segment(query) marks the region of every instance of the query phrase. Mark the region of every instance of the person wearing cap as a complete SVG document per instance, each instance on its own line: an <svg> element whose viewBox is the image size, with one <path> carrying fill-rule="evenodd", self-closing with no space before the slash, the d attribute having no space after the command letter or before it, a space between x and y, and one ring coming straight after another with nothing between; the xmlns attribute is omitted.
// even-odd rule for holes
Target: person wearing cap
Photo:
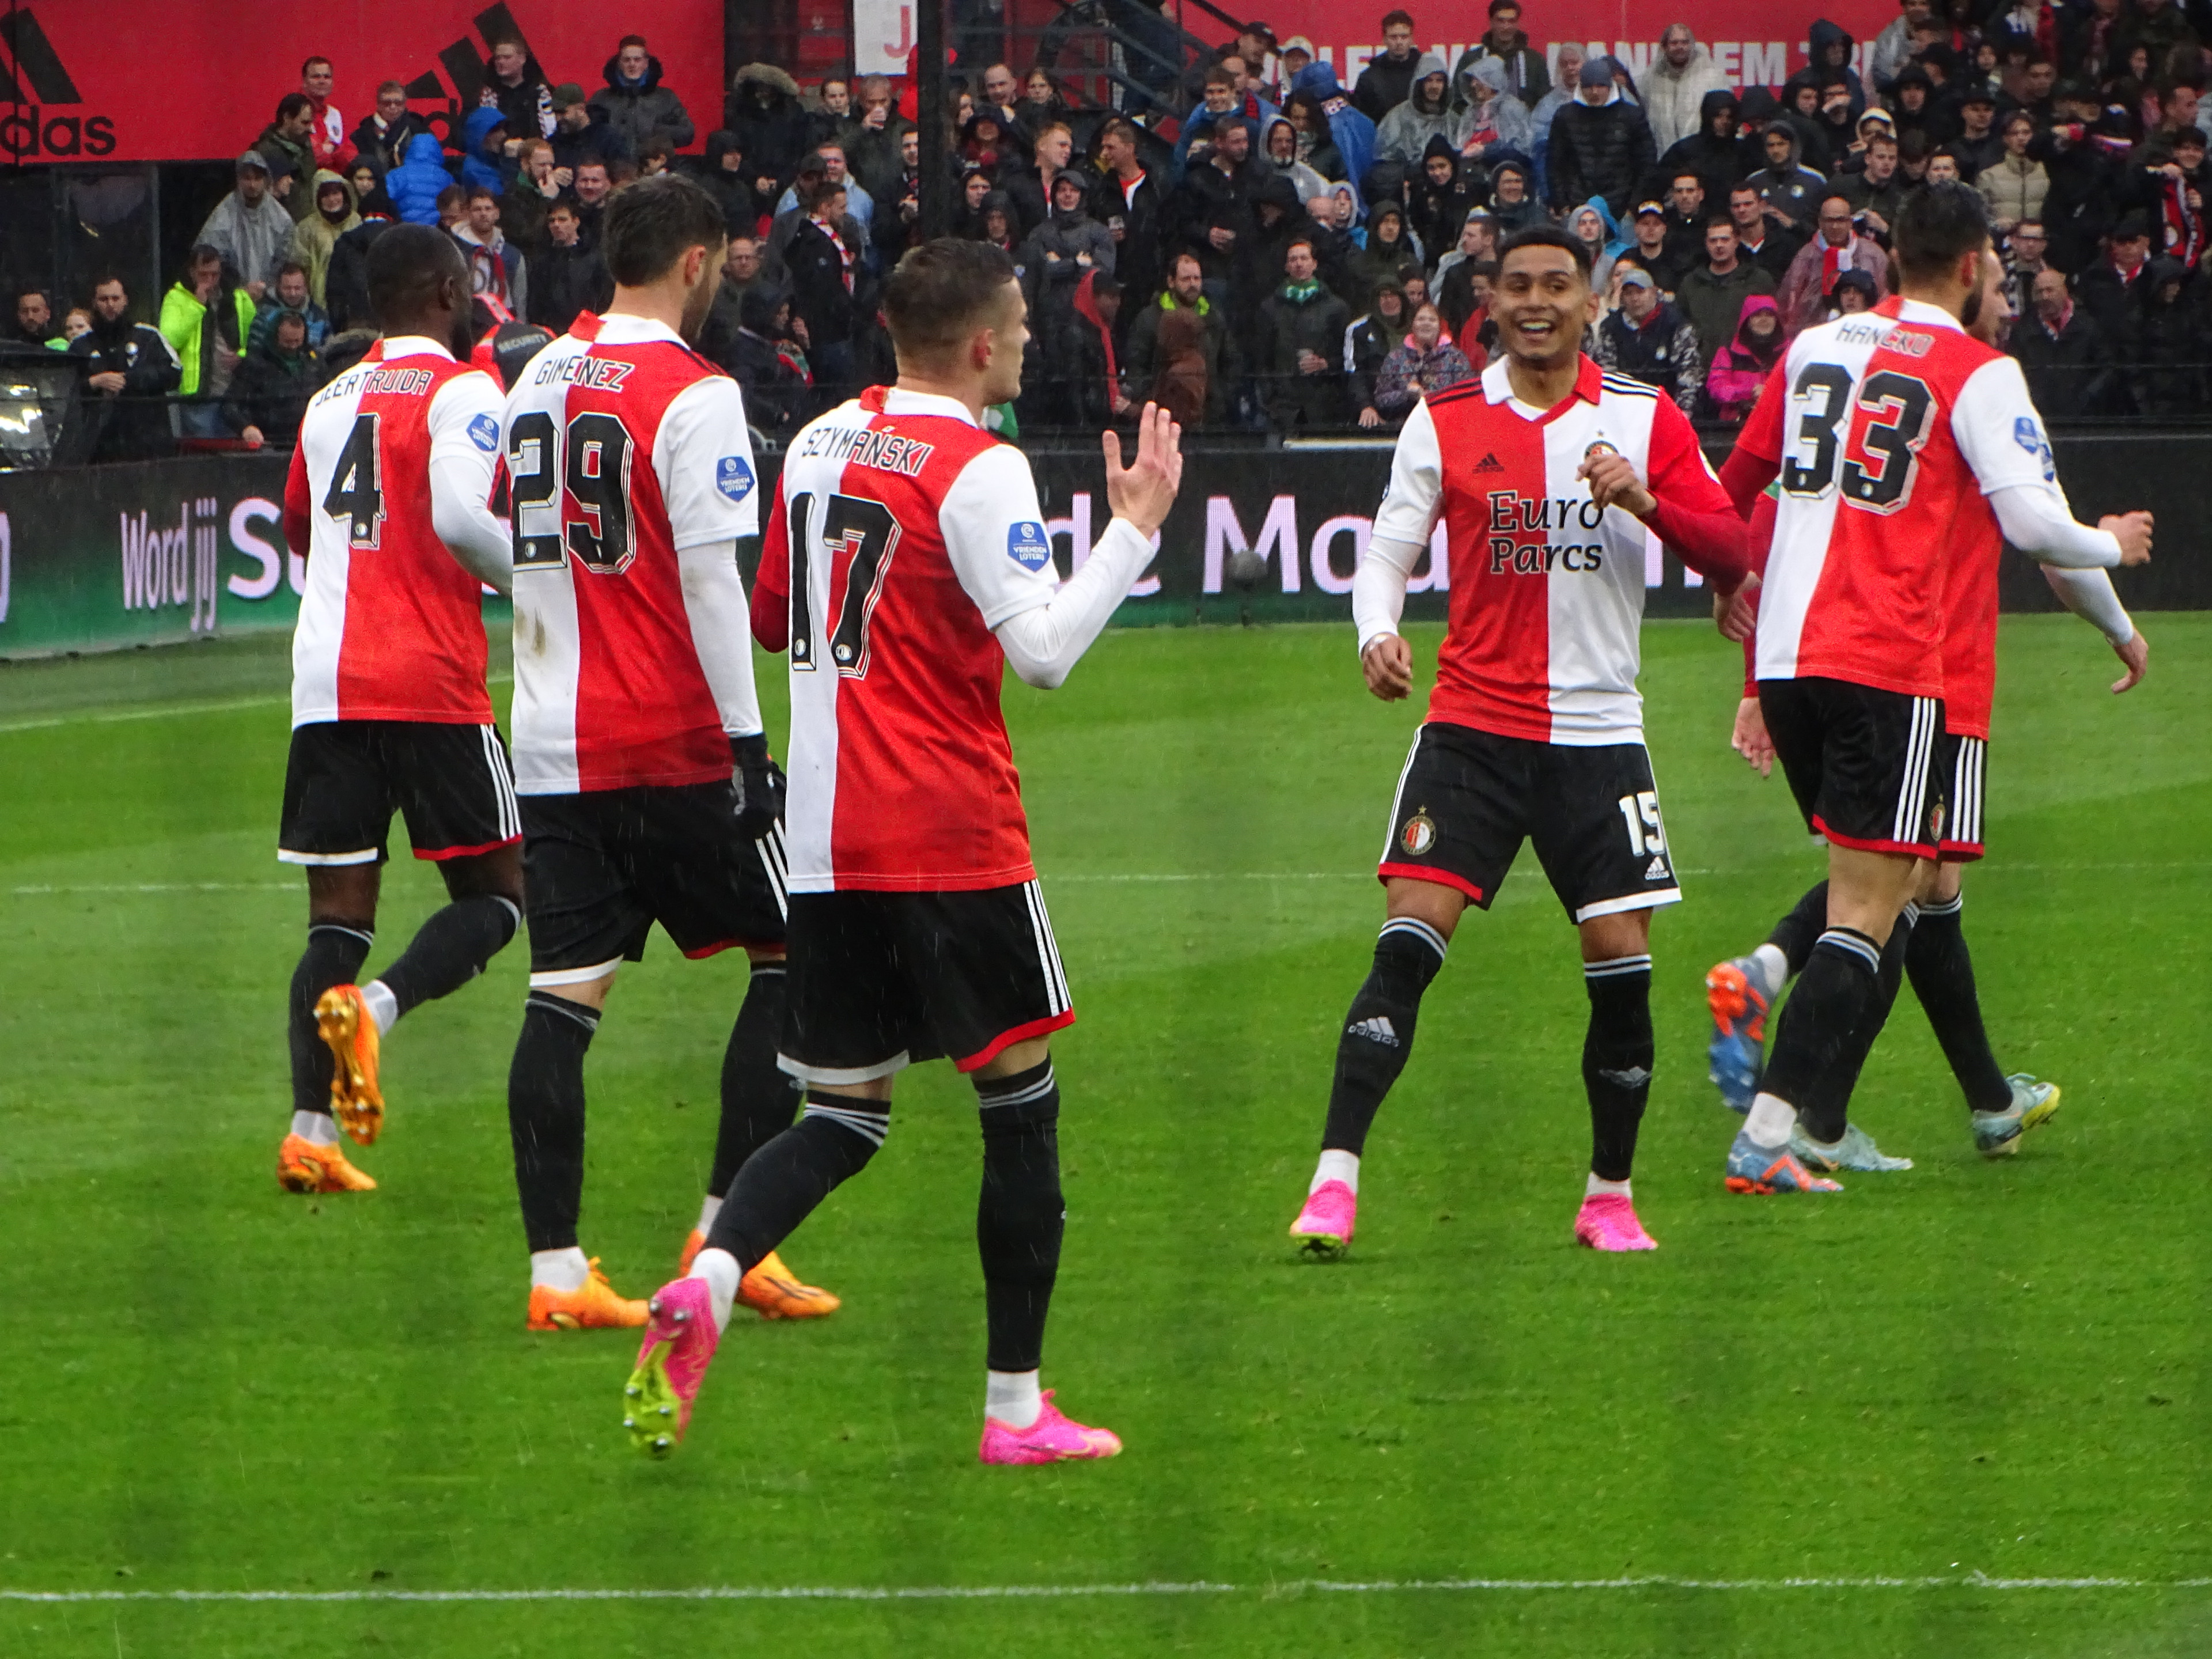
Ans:
<svg viewBox="0 0 2212 1659"><path fill-rule="evenodd" d="M1597 325L1593 357L1599 366L1650 385L1674 403L1686 416L1696 414L1705 380L1705 360L1696 331L1678 308L1661 294L1650 271L1626 262L1619 266L1620 304Z"/></svg>
<svg viewBox="0 0 2212 1659"><path fill-rule="evenodd" d="M1616 219L1628 210L1637 182L1654 166L1656 155L1651 131L1640 110L1620 94L1614 82L1613 60L1606 56L1587 59L1579 73L1577 100L1559 110L1553 121L1547 167L1548 201L1555 211L1601 196Z"/></svg>
<svg viewBox="0 0 2212 1659"><path fill-rule="evenodd" d="M274 282L279 267L289 258L295 227L293 217L272 194L270 165L257 150L248 150L236 159L234 189L218 204L201 226L194 243L216 248L251 298L258 301Z"/></svg>
<svg viewBox="0 0 2212 1659"><path fill-rule="evenodd" d="M1354 105L1381 127L1388 115L1412 97L1415 86L1431 73L1421 60L1436 54L1422 54L1415 45L1415 23L1408 13L1401 9L1390 11L1381 21L1383 51L1369 60L1355 82L1352 95ZM1441 58L1437 57L1434 73L1449 77Z"/></svg>
<svg viewBox="0 0 2212 1659"><path fill-rule="evenodd" d="M1632 221L1633 243L1617 258L1650 275L1662 295L1672 296L1684 270L1668 247L1668 218L1666 205L1654 199L1638 204Z"/></svg>
<svg viewBox="0 0 2212 1659"><path fill-rule="evenodd" d="M575 168L588 161L611 164L617 160L634 158L623 136L609 124L595 121L583 90L576 82L565 82L554 88L550 95L555 129L550 139L555 160L556 182L564 190L572 186Z"/></svg>
<svg viewBox="0 0 2212 1659"><path fill-rule="evenodd" d="M1465 71L1472 63L1487 58L1498 58L1507 70L1506 88L1532 111L1553 88L1544 54L1534 47L1521 27L1522 7L1519 0L1489 0L1487 10L1489 25L1485 33L1462 53L1452 70L1455 87L1462 84Z"/></svg>
<svg viewBox="0 0 2212 1659"><path fill-rule="evenodd" d="M2123 362L2131 358L2146 288L2152 239L2150 220L2142 211L2131 210L2122 216L2106 240L2105 253L2075 276L2073 286L2075 301Z"/></svg>
<svg viewBox="0 0 2212 1659"><path fill-rule="evenodd" d="M2005 152L2004 143L1996 125L1996 97L1984 83L1967 86L1959 104L1961 131L1949 144L1960 161L1963 182L1975 184L1984 169L1996 163Z"/></svg>
<svg viewBox="0 0 2212 1659"><path fill-rule="evenodd" d="M603 71L605 85L592 95L588 106L592 123L607 126L627 145L633 155L641 155L648 143L660 138L674 150L688 148L696 136L695 125L678 95L662 83L663 70L659 60L649 52L643 35L624 35Z"/></svg>

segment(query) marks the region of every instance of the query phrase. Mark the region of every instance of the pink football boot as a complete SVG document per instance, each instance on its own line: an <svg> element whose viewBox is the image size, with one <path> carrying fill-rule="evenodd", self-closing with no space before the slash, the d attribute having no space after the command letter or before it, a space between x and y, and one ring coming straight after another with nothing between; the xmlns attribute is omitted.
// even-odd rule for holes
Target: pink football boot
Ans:
<svg viewBox="0 0 2212 1659"><path fill-rule="evenodd" d="M667 1284L650 1299L648 1321L636 1364L626 1386L624 1425L635 1449L658 1460L670 1456L685 1433L696 1400L720 1340L706 1282L686 1278Z"/></svg>
<svg viewBox="0 0 2212 1659"><path fill-rule="evenodd" d="M1349 1186L1339 1180L1329 1180L1310 1194L1302 1210L1289 1231L1308 1257L1323 1261L1340 1259L1348 1249L1356 1224L1357 1197Z"/></svg>
<svg viewBox="0 0 2212 1659"><path fill-rule="evenodd" d="M1587 1195L1574 1222L1573 1235L1579 1243L1596 1250L1612 1252L1653 1250L1659 1247L1642 1227L1629 1197L1613 1193Z"/></svg>
<svg viewBox="0 0 2212 1659"><path fill-rule="evenodd" d="M1036 1420L1028 1429L1016 1429L997 1419L987 1417L977 1455L983 1464L1031 1465L1067 1461L1110 1458L1123 1449L1120 1437L1109 1430L1079 1425L1065 1416L1054 1403L1054 1390L1043 1390L1043 1406Z"/></svg>

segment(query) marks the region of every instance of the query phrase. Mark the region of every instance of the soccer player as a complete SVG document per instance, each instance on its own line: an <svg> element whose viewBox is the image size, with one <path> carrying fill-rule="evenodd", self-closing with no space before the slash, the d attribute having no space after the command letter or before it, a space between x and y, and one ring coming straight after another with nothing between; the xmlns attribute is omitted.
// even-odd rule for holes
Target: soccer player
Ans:
<svg viewBox="0 0 2212 1659"><path fill-rule="evenodd" d="M2075 523L2056 483L2050 449L2016 362L1965 332L1984 291L1989 230L1980 196L1957 184L1936 184L1911 196L1893 227L1901 290L1874 311L1808 329L1794 341L1760 398L1729 463L1731 497L1746 505L1779 473L1782 487L1763 576L1756 665L1763 721L1808 825L1829 843L1825 925L1778 1029L1764 1077L1726 1162L1727 1187L1740 1193L1838 1191L1808 1163L1835 1167L1844 1159L1849 1095L1877 1030L1882 954L1921 880L1920 862L1941 858L1947 814L1956 844L1979 842L1978 776L1968 770L1966 799L1947 804L1942 757L1951 584L1976 584L1989 539L1976 531L1984 511L2013 544L2045 563L2098 568L2148 560L2152 527L2148 514L2110 520L2095 531ZM1790 1150L1801 1113L1809 1160Z"/></svg>
<svg viewBox="0 0 2212 1659"><path fill-rule="evenodd" d="M1381 866L1388 917L1341 1031L1320 1160L1291 1237L1316 1259L1340 1257L1354 1234L1360 1160L1373 1117L1408 1059L1420 1000L1468 903L1487 909L1525 838L1578 932L1590 1012L1582 1069L1592 1121L1593 1156L1574 1237L1607 1252L1656 1249L1633 1211L1630 1170L1652 1072L1650 910L1680 898L1644 733L1637 679L1648 538L1655 535L1725 589L1744 576L1743 529L1679 410L1644 384L1603 372L1579 348L1595 309L1588 248L1549 227L1523 229L1505 244L1491 311L1504 351L1478 380L1429 397L1407 418L1353 591L1362 666L1370 691L1386 702L1408 696L1413 653L1397 629L1410 574L1442 519L1452 578L1449 622L1427 714L1402 772Z"/></svg>
<svg viewBox="0 0 2212 1659"><path fill-rule="evenodd" d="M654 922L690 958L742 947L753 967L723 1061L715 1190L793 1116L797 1097L775 1063L784 1002L781 775L770 756L757 706L738 547L758 533L757 489L743 403L737 384L691 349L719 284L726 238L720 208L696 183L671 175L641 182L611 200L601 234L616 292L610 308L542 349L507 398L502 427L513 512L515 580L515 750L532 958L530 988L509 1079L510 1127L531 1267L528 1327L539 1330L643 1324L645 1304L619 1297L579 1246L586 1109L584 1060L621 963L640 959ZM776 1317L828 1312L837 1304L763 1258L768 1273L747 1289L748 1304Z"/></svg>
<svg viewBox="0 0 2212 1659"><path fill-rule="evenodd" d="M451 239L424 227L398 226L372 247L366 270L371 308L384 337L309 402L288 477L283 512L288 543L307 553L306 582L294 644L293 722L277 856L307 869L308 943L293 976L288 1014L295 1111L277 1158L279 1183L294 1193L367 1191L377 1184L339 1151L337 1127L368 1146L381 1129L380 1039L404 1012L467 983L514 934L522 896L519 822L509 763L489 698L482 586L511 587L508 528L489 508L498 439L499 391L467 362L468 271ZM403 812L416 858L436 861L451 897L377 980L353 983L371 947L390 820Z"/></svg>
<svg viewBox="0 0 2212 1659"><path fill-rule="evenodd" d="M1998 567L2003 538L1985 497L1964 503L1958 528L1959 559L1947 575L1943 659L1945 733L1934 770L1948 781L1948 808L1936 863L1923 866L1915 901L1907 903L1884 951L1877 983L1877 1021L1884 1023L1903 980L1908 976L1966 1099L1977 1150L1991 1158L2016 1153L2022 1135L2056 1114L2059 1087L2027 1074L2002 1074L1990 1048L1961 921L1963 866L1983 855L1984 795L1996 662ZM1765 1018L1782 987L1804 968L1826 921L1827 883L1811 888L1754 952L1719 963L1707 975L1708 999L1716 1029L1710 1052L1711 1075L1732 1110L1747 1112L1758 1086ZM2113 693L2132 690L2146 670L2148 649L2101 568L2070 569L2045 564L2043 572L2063 602L2102 632L2126 668ZM1816 1167L1864 1171L1910 1168L1911 1160L1887 1157L1856 1122L1847 1126L1838 1158L1826 1158L1806 1139L1801 1121L1790 1141L1792 1154ZM1984 258L1983 288L1961 319L1969 336L1995 349L2012 317L2002 263L1992 252ZM1737 712L1734 744L1765 773L1773 762L1753 678ZM1717 605L1725 634L1745 643L1748 672L1755 672L1755 581ZM1755 505L1754 546L1771 538L1773 502L1763 493ZM2069 517L2062 488L2053 476L2047 484Z"/></svg>
<svg viewBox="0 0 2212 1659"><path fill-rule="evenodd" d="M983 428L983 411L1018 392L1028 329L1016 269L993 245L946 239L909 251L884 284L883 301L897 358L897 381L838 406L800 430L789 447L753 601L756 636L788 654L793 708L789 812L791 988L780 1062L808 1091L804 1116L741 1168L689 1276L661 1287L625 1397L625 1425L639 1450L665 1457L682 1437L742 1274L872 1158L888 1133L893 1079L913 1061L947 1056L976 1086L984 1159L976 1224L988 1317L981 1462L1025 1465L1115 1455L1118 1437L1067 1419L1039 1385L1040 1353L1065 1223L1056 1133L1060 1099L1047 1039L1075 1017L1036 872L1000 700L1005 664L1040 688L1060 684L1142 571L1180 483L1179 429L1162 410L1145 408L1134 463L1124 471L1116 435L1103 436L1111 522L1079 572L1059 585L1028 462Z"/></svg>

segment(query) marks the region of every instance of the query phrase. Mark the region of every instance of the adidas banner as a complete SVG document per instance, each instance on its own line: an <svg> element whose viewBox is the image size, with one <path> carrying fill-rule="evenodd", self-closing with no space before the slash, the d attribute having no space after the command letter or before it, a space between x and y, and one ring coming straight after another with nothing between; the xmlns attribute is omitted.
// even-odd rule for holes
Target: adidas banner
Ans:
<svg viewBox="0 0 2212 1659"><path fill-rule="evenodd" d="M724 6L720 0L658 0L635 17L542 0L380 0L375 4L252 10L191 2L152 7L139 0L35 0L0 5L0 161L234 160L271 118L279 96L301 88L302 62L313 54L329 58L333 70L331 140L340 144L374 109L376 87L392 78L405 83L410 112L425 119L452 155L465 121L483 97L492 43L515 38L529 53L525 82L549 88L540 115L550 122L550 88L573 81L588 94L600 90L618 38L641 27L667 86L682 100L697 131L694 149L721 122Z"/></svg>

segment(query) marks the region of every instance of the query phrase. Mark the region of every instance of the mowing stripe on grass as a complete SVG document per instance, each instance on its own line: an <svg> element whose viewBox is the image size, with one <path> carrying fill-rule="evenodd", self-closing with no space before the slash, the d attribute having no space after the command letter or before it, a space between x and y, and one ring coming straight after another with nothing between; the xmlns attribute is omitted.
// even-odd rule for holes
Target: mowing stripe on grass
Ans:
<svg viewBox="0 0 2212 1659"><path fill-rule="evenodd" d="M2212 1578L2155 1579L2104 1576L2000 1577L1977 1572L1964 1575L1705 1578L1652 1575L1595 1579L1462 1578L1354 1581L1292 1579L1252 1584L1161 1581L1125 1583L976 1586L705 1586L674 1589L577 1589L412 1590L374 1588L342 1590L108 1590L48 1591L0 1588L0 1601L45 1603L210 1602L214 1603L456 1603L781 1601L877 1601L1210 1596L1301 1593L1371 1595L1415 1593L1609 1593L1668 1590L1741 1593L1887 1589L1996 1591L2141 1590L2164 1591L2212 1589Z"/></svg>

